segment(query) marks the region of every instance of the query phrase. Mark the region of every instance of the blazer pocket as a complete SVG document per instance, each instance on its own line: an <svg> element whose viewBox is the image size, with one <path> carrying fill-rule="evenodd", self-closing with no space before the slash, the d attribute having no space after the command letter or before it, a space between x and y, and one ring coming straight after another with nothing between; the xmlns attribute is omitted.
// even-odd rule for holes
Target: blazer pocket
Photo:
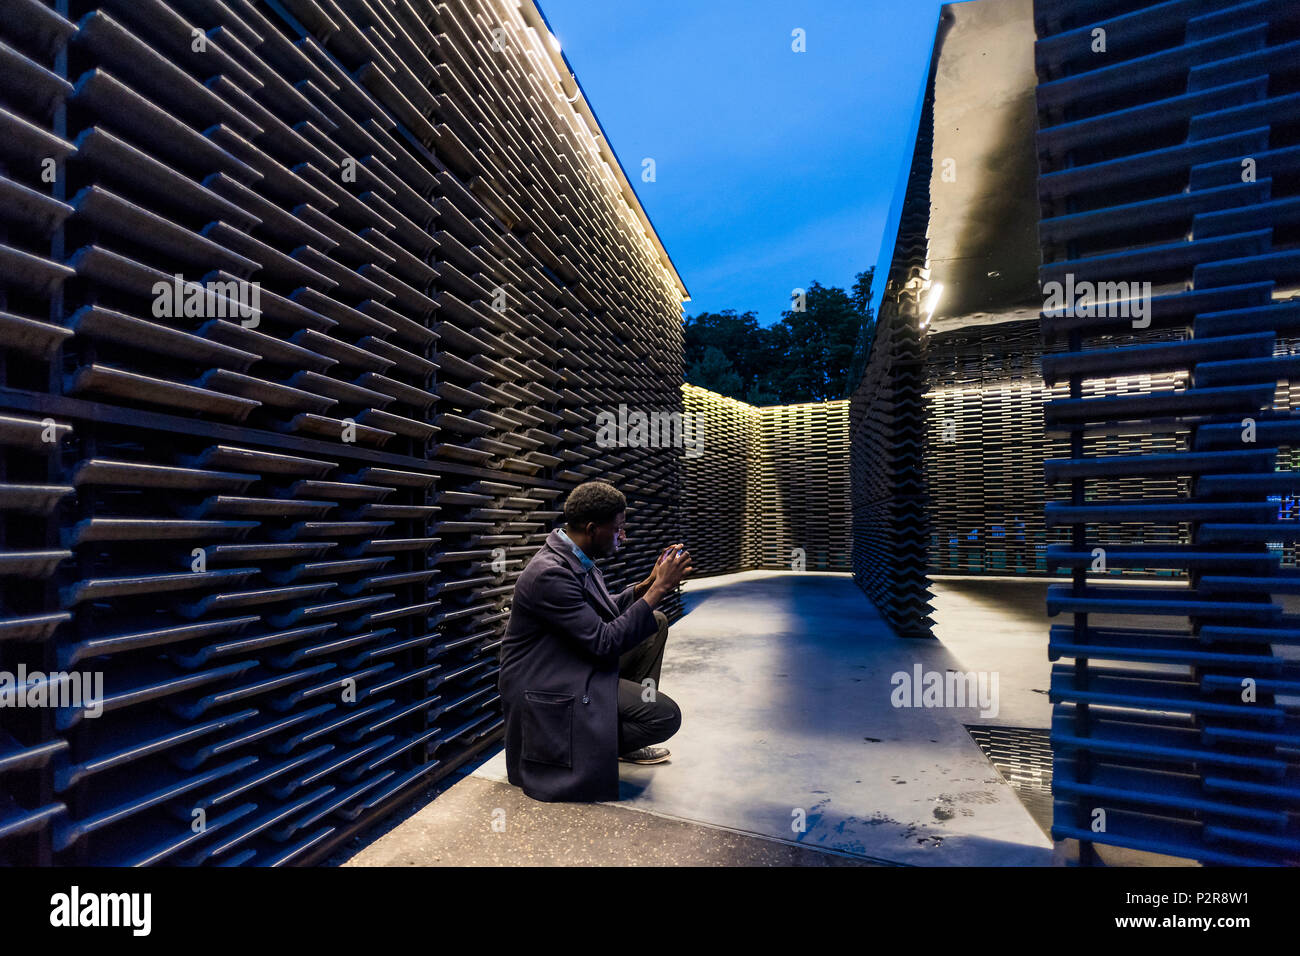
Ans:
<svg viewBox="0 0 1300 956"><path fill-rule="evenodd" d="M540 691L525 691L522 718L522 759L567 768L572 768L572 744L574 695Z"/></svg>

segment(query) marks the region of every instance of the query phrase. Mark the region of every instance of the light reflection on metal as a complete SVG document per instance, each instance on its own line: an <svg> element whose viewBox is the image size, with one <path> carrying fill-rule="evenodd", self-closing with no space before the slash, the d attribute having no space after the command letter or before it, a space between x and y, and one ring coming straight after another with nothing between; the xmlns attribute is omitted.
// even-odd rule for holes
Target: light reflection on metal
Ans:
<svg viewBox="0 0 1300 956"><path fill-rule="evenodd" d="M924 303L932 283L944 286L944 312L930 323L931 334L968 325L1037 318L1041 303L1037 274L1039 260L1036 190L1034 32L1031 0L982 0L941 7L929 74L917 109L915 147L883 238L877 274L886 280L881 302L913 295ZM918 307L917 315L924 319L929 307ZM917 286L917 276L929 281Z"/></svg>

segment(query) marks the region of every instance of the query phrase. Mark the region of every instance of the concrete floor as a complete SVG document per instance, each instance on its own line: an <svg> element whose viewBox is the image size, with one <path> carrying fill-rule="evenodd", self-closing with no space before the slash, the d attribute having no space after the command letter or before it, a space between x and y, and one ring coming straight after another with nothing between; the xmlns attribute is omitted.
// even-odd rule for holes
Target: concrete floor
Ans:
<svg viewBox="0 0 1300 956"><path fill-rule="evenodd" d="M976 712L967 715L965 723L1038 728L1050 728L1051 706L1048 696L1051 666L1047 656L1047 637L1051 620L1046 615L1046 593L1048 584L1045 580L941 576L932 578L934 635L964 671L996 671L999 675L999 714L985 719Z"/></svg>
<svg viewBox="0 0 1300 956"><path fill-rule="evenodd" d="M831 853L698 824L674 820L610 804L556 804L536 802L509 784L470 775L456 778L443 793L426 793L426 802L399 821L388 821L385 834L362 834L328 862L346 866L819 866L868 866L872 864L852 856Z"/></svg>
<svg viewBox="0 0 1300 956"><path fill-rule="evenodd" d="M684 589L687 613L669 632L661 685L683 708L684 726L669 743L672 760L652 767L622 766L620 808L893 863L931 865L1049 865L1052 845L967 733L964 723L1046 727L1048 722L1046 637L1041 584L989 599L983 589L944 583L935 588L942 640L910 641L895 638L847 574L754 571L690 581ZM923 671L999 671L999 713L985 719L973 708L895 708L891 703L893 673ZM503 752L473 771L481 780L505 781Z"/></svg>
<svg viewBox="0 0 1300 956"><path fill-rule="evenodd" d="M756 571L689 581L684 588L687 614L671 627L663 668L663 687L684 708L683 728L669 743L673 760L650 768L621 764L621 800L602 804L541 803L505 782L504 756L499 750L464 768L335 852L326 865L660 865L827 866L887 864L956 865L1049 865L1055 857L1047 837L972 740L965 726L1049 727L1046 580L944 576L932 579L936 641L896 639L847 574ZM917 663L926 671L983 671L998 674L998 713L983 717L977 708L895 708L890 702L895 672L911 672ZM1104 862L1119 866L1196 865L1188 861L1098 846ZM1069 859L1072 847L1063 843L1054 859Z"/></svg>

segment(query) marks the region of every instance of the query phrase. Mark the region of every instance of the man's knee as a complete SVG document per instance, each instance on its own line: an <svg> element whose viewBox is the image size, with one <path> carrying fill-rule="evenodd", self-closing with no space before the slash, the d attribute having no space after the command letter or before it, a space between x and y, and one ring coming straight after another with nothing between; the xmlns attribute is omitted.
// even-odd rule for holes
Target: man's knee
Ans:
<svg viewBox="0 0 1300 956"><path fill-rule="evenodd" d="M669 726L669 736L676 734L680 728L682 723L682 712L678 706L674 701L673 706L672 720Z"/></svg>
<svg viewBox="0 0 1300 956"><path fill-rule="evenodd" d="M655 724L657 728L663 735L660 739L666 739L676 733L680 728L682 721L682 713L678 704L668 695L658 692L656 696L656 715Z"/></svg>
<svg viewBox="0 0 1300 956"><path fill-rule="evenodd" d="M669 621L665 613L657 609L653 609L652 613L656 621L660 633L665 632L669 625Z"/></svg>

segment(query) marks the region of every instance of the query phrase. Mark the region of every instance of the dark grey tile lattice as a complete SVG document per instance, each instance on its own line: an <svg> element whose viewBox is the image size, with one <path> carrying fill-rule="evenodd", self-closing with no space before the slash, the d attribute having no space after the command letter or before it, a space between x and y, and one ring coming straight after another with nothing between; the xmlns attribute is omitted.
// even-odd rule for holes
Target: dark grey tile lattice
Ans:
<svg viewBox="0 0 1300 956"><path fill-rule="evenodd" d="M72 0L67 5L1 0L0 14L0 586L0 669L102 673L104 713L91 719L74 707L3 711L0 727L0 861L21 863L269 865L310 861L358 825L469 758L500 736L496 661L515 576L555 522L566 490L593 476L615 481L629 497L638 545L605 569L613 588L646 574L656 545L680 538L677 449L602 446L595 431L599 411L619 406L681 411L683 288L531 3L321 0ZM219 284L190 311L182 283Z"/></svg>

